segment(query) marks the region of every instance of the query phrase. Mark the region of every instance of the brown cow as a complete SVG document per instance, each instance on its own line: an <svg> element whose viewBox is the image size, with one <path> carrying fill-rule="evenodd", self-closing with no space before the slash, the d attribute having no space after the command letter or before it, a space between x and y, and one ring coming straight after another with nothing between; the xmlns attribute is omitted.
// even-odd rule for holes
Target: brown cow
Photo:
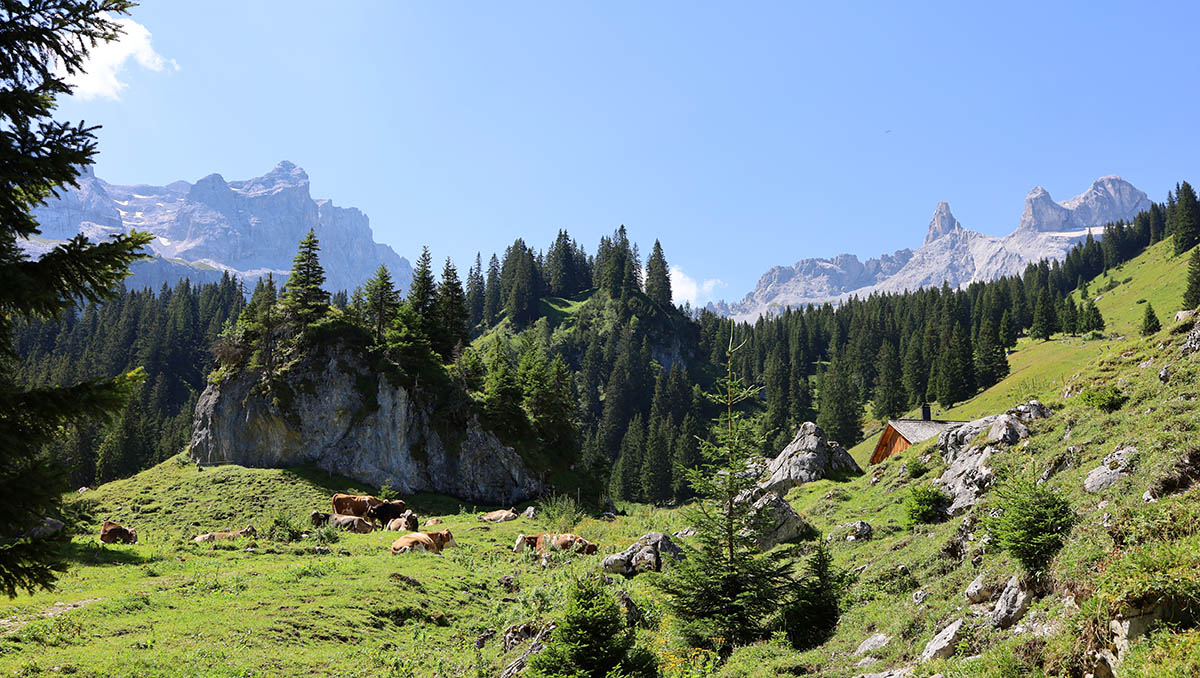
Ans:
<svg viewBox="0 0 1200 678"><path fill-rule="evenodd" d="M599 546L579 536L570 533L558 534L545 533L531 536L519 535L513 547L513 553L522 553L527 546L539 553L544 553L551 550L557 550L561 551L574 550L586 555L596 554Z"/></svg>
<svg viewBox="0 0 1200 678"><path fill-rule="evenodd" d="M390 531L400 531L415 532L418 528L418 520L415 514L411 511L407 511L399 517L395 518L388 522L385 528Z"/></svg>
<svg viewBox="0 0 1200 678"><path fill-rule="evenodd" d="M137 536L135 530L126 528L110 521L105 521L102 526L101 532L99 538L102 543L126 543L128 544L137 543Z"/></svg>
<svg viewBox="0 0 1200 678"><path fill-rule="evenodd" d="M481 514L477 516L479 520L494 523L505 522L518 519L518 515L513 508L506 510L499 510Z"/></svg>
<svg viewBox="0 0 1200 678"><path fill-rule="evenodd" d="M330 518L328 523L338 529L348 530L355 533L371 533L374 529L374 525L364 518L356 516L334 514Z"/></svg>
<svg viewBox="0 0 1200 678"><path fill-rule="evenodd" d="M331 502L333 513L337 515L345 515L365 517L369 509L383 503L381 499L368 495L353 495L337 493L333 495Z"/></svg>
<svg viewBox="0 0 1200 678"><path fill-rule="evenodd" d="M402 500L394 500L390 501L385 501L368 509L365 515L367 519L381 524L385 526L391 521L404 515L407 509L406 503Z"/></svg>
<svg viewBox="0 0 1200 678"><path fill-rule="evenodd" d="M329 521L334 514L315 510L309 515L314 528L318 528L327 525Z"/></svg>
<svg viewBox="0 0 1200 678"><path fill-rule="evenodd" d="M222 540L227 540L245 537L252 537L256 536L256 529L249 525L241 530L210 532L196 537L192 540L197 543L212 542Z"/></svg>
<svg viewBox="0 0 1200 678"><path fill-rule="evenodd" d="M436 554L440 554L444 548L458 545L449 529L438 532L414 532L399 538L391 544L391 553L394 555L411 552L428 552Z"/></svg>

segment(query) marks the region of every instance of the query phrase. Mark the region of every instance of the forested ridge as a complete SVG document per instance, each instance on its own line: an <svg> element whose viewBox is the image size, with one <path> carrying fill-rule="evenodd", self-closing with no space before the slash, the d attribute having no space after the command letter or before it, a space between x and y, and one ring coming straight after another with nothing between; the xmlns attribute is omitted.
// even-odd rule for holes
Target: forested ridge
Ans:
<svg viewBox="0 0 1200 678"><path fill-rule="evenodd" d="M1017 275L953 290L946 286L797 309L738 325L705 310L673 305L667 257L657 240L645 261L623 226L601 240L592 255L562 230L544 252L518 239L501 255L477 256L463 280L449 259L437 275L428 249L421 253L408 294L402 296L384 267L361 289L330 294L324 290L318 243L312 234L302 242L292 273L282 287L269 277L259 280L247 303L239 282L122 292L116 300L86 306L55 321L31 321L18 329L19 381L29 384L61 383L145 366L149 378L117 422L64 429L57 453L72 466L79 485L131 474L180 450L187 442L192 407L206 380L244 369L261 373L263 389L270 389L277 371L315 342L338 338L369 352L380 366L432 393L441 407L478 412L502 438L550 466L574 469L612 497L662 503L687 499L688 486L678 468L695 466L714 408L703 394L717 377L731 341L745 345L734 354L734 371L761 390L744 408L762 435L762 454L777 454L801 422L815 419L831 437L849 447L861 437L865 418L890 419L927 400L949 408L1008 374L1007 352L1021 335L1047 340L1052 334L1104 332L1104 320L1092 302L1075 303L1071 292L1104 293L1103 274L1161 239L1174 238L1177 254L1190 250L1200 238L1195 191L1185 182L1130 223L1108 224L1101 239L1086 238L1061 261L1041 261Z"/></svg>

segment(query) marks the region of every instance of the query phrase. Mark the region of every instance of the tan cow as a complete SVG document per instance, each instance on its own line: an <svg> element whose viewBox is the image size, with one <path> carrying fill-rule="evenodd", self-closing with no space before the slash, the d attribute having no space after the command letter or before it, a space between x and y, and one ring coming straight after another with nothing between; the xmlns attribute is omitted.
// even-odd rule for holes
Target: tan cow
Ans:
<svg viewBox="0 0 1200 678"><path fill-rule="evenodd" d="M399 517L393 519L387 523L385 529L391 531L398 531L415 532L418 528L418 520L415 514L409 510Z"/></svg>
<svg viewBox="0 0 1200 678"><path fill-rule="evenodd" d="M428 552L436 554L440 554L444 548L458 545L449 529L438 532L414 532L399 538L391 544L391 554L396 555L411 552Z"/></svg>
<svg viewBox="0 0 1200 678"><path fill-rule="evenodd" d="M252 526L248 525L247 527L240 530L211 532L197 536L192 540L197 543L212 542L224 540L228 540L245 537L252 537L256 536L256 529Z"/></svg>
<svg viewBox="0 0 1200 678"><path fill-rule="evenodd" d="M137 536L135 530L126 528L110 521L105 521L102 526L101 532L99 538L102 543L126 543L128 544L137 543Z"/></svg>
<svg viewBox="0 0 1200 678"><path fill-rule="evenodd" d="M366 519L358 516L333 514L328 520L328 524L336 528L362 534L369 533L375 529L372 523Z"/></svg>
<svg viewBox="0 0 1200 678"><path fill-rule="evenodd" d="M519 535L513 547L513 553L521 553L528 547L539 553L544 553L551 550L565 551L570 550L576 551L586 555L592 555L598 552L598 545L576 535L568 533L560 534L545 533L531 536Z"/></svg>
<svg viewBox="0 0 1200 678"><path fill-rule="evenodd" d="M383 503L381 499L368 495L352 495L340 493L335 493L332 498L331 503L334 514L365 517L370 509Z"/></svg>
<svg viewBox="0 0 1200 678"><path fill-rule="evenodd" d="M481 514L477 516L480 521L495 523L505 522L518 519L518 515L513 508L506 510L499 510Z"/></svg>

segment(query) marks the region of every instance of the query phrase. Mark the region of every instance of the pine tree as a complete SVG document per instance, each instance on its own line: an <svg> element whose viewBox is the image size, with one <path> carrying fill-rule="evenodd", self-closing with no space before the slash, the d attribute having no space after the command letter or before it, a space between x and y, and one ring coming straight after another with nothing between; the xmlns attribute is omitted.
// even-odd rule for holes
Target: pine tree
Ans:
<svg viewBox="0 0 1200 678"><path fill-rule="evenodd" d="M395 289L389 270L382 264L364 286L362 311L368 328L371 332L376 346L384 346L387 329L394 323L400 308L400 293Z"/></svg>
<svg viewBox="0 0 1200 678"><path fill-rule="evenodd" d="M1056 329L1056 322L1053 305L1046 290L1042 290L1037 299L1034 311L1033 322L1029 332L1032 339L1047 341Z"/></svg>
<svg viewBox="0 0 1200 678"><path fill-rule="evenodd" d="M484 386L483 405L485 416L495 429L512 437L519 437L527 429L527 420L523 408L523 392L503 346L501 341L493 340L487 362L488 373Z"/></svg>
<svg viewBox="0 0 1200 678"><path fill-rule="evenodd" d="M1018 336L1018 328L1009 309L1005 309L1002 314L999 329L999 337L1002 348L1007 349L1016 347Z"/></svg>
<svg viewBox="0 0 1200 678"><path fill-rule="evenodd" d="M638 412L629 423L621 442L616 462L613 467L610 483L610 490L615 497L640 502L643 498L641 492L640 473L643 459L646 437L646 432L642 415Z"/></svg>
<svg viewBox="0 0 1200 678"><path fill-rule="evenodd" d="M30 529L32 520L55 512L65 487L66 469L40 455L64 425L111 416L120 411L143 374L134 371L113 379L96 379L62 387L21 388L12 382L17 354L13 344L16 328L27 321L53 319L81 301L94 302L116 298L115 286L128 274L128 266L142 257L140 250L153 236L131 231L94 244L80 234L34 261L15 242L41 232L31 212L48 198L57 186L75 186L82 169L91 165L96 146L93 128L53 121L56 96L72 92L66 79L82 72L90 47L116 39L121 31L115 15L125 14L132 3L116 0L97 1L45 0L32 11L27 3L5 0L0 7L0 34L5 35L4 58L0 60L0 127L5 141L0 148L0 268L6 283L0 287L0 361L5 369L0 380L0 492L0 589L13 598L18 591L52 587L59 564L54 546L44 539L12 539Z"/></svg>
<svg viewBox="0 0 1200 678"><path fill-rule="evenodd" d="M920 341L916 337L910 340L905 352L902 375L908 405L914 405L925 400L925 394L929 372L928 367L924 360Z"/></svg>
<svg viewBox="0 0 1200 678"><path fill-rule="evenodd" d="M463 289L458 277L457 270L448 257L445 262L440 282L436 290L433 309L436 320L432 341L435 352L441 355L445 363L454 360L456 349L465 346L469 341L468 324L469 314Z"/></svg>
<svg viewBox="0 0 1200 678"><path fill-rule="evenodd" d="M1193 310L1200 307L1200 247L1194 247L1190 258L1187 276L1187 282L1185 291L1183 297L1183 306L1185 310Z"/></svg>
<svg viewBox="0 0 1200 678"><path fill-rule="evenodd" d="M1176 202L1173 218L1175 254L1179 255L1185 253L1200 243L1200 207L1197 203L1197 195L1189 183L1185 181L1180 184L1175 196Z"/></svg>
<svg viewBox="0 0 1200 678"><path fill-rule="evenodd" d="M861 432L861 422L862 410L855 396L842 357L835 354L821 380L818 395L819 404L817 422L829 438L849 447L857 443Z"/></svg>
<svg viewBox="0 0 1200 678"><path fill-rule="evenodd" d="M1006 376L1009 372L1009 367L1005 350L990 318L985 318L980 328L975 345L975 369L978 382L981 387L986 388L992 386Z"/></svg>
<svg viewBox="0 0 1200 678"><path fill-rule="evenodd" d="M485 280L483 276L481 255L477 253L473 267L469 270L466 285L466 302L469 314L468 325L472 330L480 325L484 318L485 296Z"/></svg>
<svg viewBox="0 0 1200 678"><path fill-rule="evenodd" d="M639 473L641 495L647 503L661 504L669 500L672 495L671 463L672 459L672 444L675 433L673 424L669 418L651 419L645 449Z"/></svg>
<svg viewBox="0 0 1200 678"><path fill-rule="evenodd" d="M1078 328L1078 310L1071 296L1067 296L1064 300L1060 320L1061 328L1064 333L1071 335L1077 334Z"/></svg>
<svg viewBox="0 0 1200 678"><path fill-rule="evenodd" d="M1141 327L1141 335L1148 336L1154 334L1161 330L1161 324L1157 316L1154 311L1151 303L1147 302L1145 306L1145 310Z"/></svg>
<svg viewBox="0 0 1200 678"><path fill-rule="evenodd" d="M414 270L408 293L405 299L409 307L418 317L420 331L433 343L436 335L437 319L435 309L436 287L432 265L432 259L428 246L423 249Z"/></svg>
<svg viewBox="0 0 1200 678"><path fill-rule="evenodd" d="M696 468L701 461L700 450L700 437L702 432L698 417L690 410L683 418L673 446L672 465L672 494L677 502L683 501L692 497L693 493L687 479L687 470Z"/></svg>
<svg viewBox="0 0 1200 678"><path fill-rule="evenodd" d="M898 352L892 343L885 341L881 347L876 362L876 382L873 397L873 412L876 418L883 420L895 419L906 410L907 399L903 383L901 366Z"/></svg>
<svg viewBox="0 0 1200 678"><path fill-rule="evenodd" d="M494 253L489 262L484 297L483 322L485 326L490 327L495 325L502 310L500 276L500 264Z"/></svg>
<svg viewBox="0 0 1200 678"><path fill-rule="evenodd" d="M324 271L319 261L319 243L314 231L311 229L301 241L297 254L293 260L293 265L282 294L282 304L296 328L302 330L310 326L324 315L328 309L329 295L322 287L325 281Z"/></svg>
<svg viewBox="0 0 1200 678"><path fill-rule="evenodd" d="M656 240L653 247L652 252L647 264L646 273L645 293L653 303L657 304L660 308L667 309L671 308L672 302L672 295L668 264L665 258L660 242Z"/></svg>

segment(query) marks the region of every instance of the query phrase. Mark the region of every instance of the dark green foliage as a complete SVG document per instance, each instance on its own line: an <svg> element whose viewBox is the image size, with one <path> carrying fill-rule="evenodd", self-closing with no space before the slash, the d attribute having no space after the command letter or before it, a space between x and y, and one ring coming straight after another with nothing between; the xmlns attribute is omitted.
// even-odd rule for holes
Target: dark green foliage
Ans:
<svg viewBox="0 0 1200 678"><path fill-rule="evenodd" d="M845 586L845 576L833 566L832 557L823 542L818 542L812 553L806 558L803 575L794 582L785 603L781 607L778 623L794 649L806 650L819 646L832 636L840 615L839 597Z"/></svg>
<svg viewBox="0 0 1200 678"><path fill-rule="evenodd" d="M502 303L500 295L500 270L498 258L493 254L489 262L484 295L483 322L486 326L491 326L496 323L502 310Z"/></svg>
<svg viewBox="0 0 1200 678"><path fill-rule="evenodd" d="M131 3L115 0L91 2L52 0L36 3L36 12L25 2L5 0L0 4L0 35L4 36L3 57L0 61L0 207L0 301L0 359L4 364L0 396L0 536L0 590L13 598L18 591L52 587L58 564L54 545L46 540L13 538L29 529L31 521L55 512L65 487L66 469L41 454L65 424L87 422L119 412L141 379L142 372L129 372L113 379L97 379L66 386L23 388L13 381L16 330L24 320L56 318L80 301L96 302L115 296L116 287L152 236L132 231L95 244L80 235L31 261L16 241L40 233L32 213L58 186L75 185L81 170L91 164L96 146L92 128L53 121L56 96L72 91L64 79L81 71L90 48L116 38L120 32L115 15L124 14Z"/></svg>
<svg viewBox="0 0 1200 678"><path fill-rule="evenodd" d="M370 329L376 346L384 346L386 331L394 322L399 312L401 295L395 288L390 273L386 267L381 265L372 278L367 281L363 293L363 301L361 309L356 309L363 314L365 323Z"/></svg>
<svg viewBox="0 0 1200 678"><path fill-rule="evenodd" d="M1083 403L1109 413L1113 412L1121 408L1128 398L1114 386L1110 386L1102 388L1087 387L1078 395Z"/></svg>
<svg viewBox="0 0 1200 678"><path fill-rule="evenodd" d="M951 503L951 497L933 485L923 484L911 488L904 505L906 518L910 525L936 523L945 519L947 506Z"/></svg>
<svg viewBox="0 0 1200 678"><path fill-rule="evenodd" d="M1014 479L993 490L993 502L1000 514L985 519L985 523L1000 548L1015 557L1030 574L1040 574L1060 548L1074 521L1074 516L1067 497L1049 487L1026 479Z"/></svg>
<svg viewBox="0 0 1200 678"><path fill-rule="evenodd" d="M645 292L652 302L663 308L671 306L672 302L672 296L668 265L660 243L656 240L650 257L647 263L646 274Z"/></svg>
<svg viewBox="0 0 1200 678"><path fill-rule="evenodd" d="M420 331L427 339L432 340L436 333L436 324L437 320L435 311L436 287L432 265L432 257L428 247L423 247L417 262L405 301L418 319Z"/></svg>
<svg viewBox="0 0 1200 678"><path fill-rule="evenodd" d="M861 407L851 385L844 360L840 357L834 357L820 382L818 415L816 423L824 430L829 439L835 440L847 448L856 444L861 433Z"/></svg>
<svg viewBox="0 0 1200 678"><path fill-rule="evenodd" d="M1186 310L1192 310L1200 308L1200 247L1194 247L1190 257L1187 276L1187 282L1183 298L1183 308Z"/></svg>
<svg viewBox="0 0 1200 678"><path fill-rule="evenodd" d="M995 384L1009 374L1009 366L1006 353L999 334L994 330L994 326L990 318L985 318L979 330L975 345L975 374L980 386L985 388Z"/></svg>
<svg viewBox="0 0 1200 678"><path fill-rule="evenodd" d="M647 649L637 646L633 629L628 627L623 613L615 598L598 577L577 579L568 591L566 607L544 650L532 657L524 674L528 678L607 678L617 676L632 678L651 678L658 675L656 658Z"/></svg>
<svg viewBox="0 0 1200 678"><path fill-rule="evenodd" d="M1106 325L1103 318L1095 304L1092 300L1088 300L1083 304L1078 321L1078 329L1080 333L1104 331Z"/></svg>
<svg viewBox="0 0 1200 678"><path fill-rule="evenodd" d="M1045 341L1057 330L1057 319L1053 303L1050 298L1048 291L1042 290L1037 299L1034 309L1033 323L1030 329L1030 336L1034 339Z"/></svg>
<svg viewBox="0 0 1200 678"><path fill-rule="evenodd" d="M1140 332L1144 336L1148 336L1156 333L1161 330L1161 324L1153 308L1152 304L1146 303Z"/></svg>
<svg viewBox="0 0 1200 678"><path fill-rule="evenodd" d="M1200 207L1197 203L1197 197L1195 192L1188 182L1184 181L1180 184L1175 197L1175 208L1172 212L1170 227L1174 236L1175 254L1179 255L1185 253L1200 243Z"/></svg>
<svg viewBox="0 0 1200 678"><path fill-rule="evenodd" d="M466 285L466 303L468 311L468 327L473 330L483 322L485 305L485 281L483 273L481 256L477 253L474 264L468 273Z"/></svg>
<svg viewBox="0 0 1200 678"><path fill-rule="evenodd" d="M880 349L876 364L876 380L873 403L873 410L875 417L881 420L895 419L906 410L908 401L903 384L899 355L894 345L886 341Z"/></svg>
<svg viewBox="0 0 1200 678"><path fill-rule="evenodd" d="M455 267L448 257L443 268L441 280L437 287L432 311L435 317L434 331L431 340L434 351L441 355L444 362L451 362L456 356L456 352L461 350L469 341L468 325L470 314L463 289Z"/></svg>
<svg viewBox="0 0 1200 678"><path fill-rule="evenodd" d="M484 412L491 427L509 438L519 437L526 431L528 424L522 405L523 401L523 393L515 372L501 342L497 341L492 344L487 360L488 373L484 388L483 397Z"/></svg>
<svg viewBox="0 0 1200 678"><path fill-rule="evenodd" d="M915 479L925 475L929 470L928 466L918 458L914 458L905 463L905 471L908 477Z"/></svg>
<svg viewBox="0 0 1200 678"><path fill-rule="evenodd" d="M302 239L289 276L285 284L281 300L283 308L296 331L301 331L311 326L326 313L329 307L329 295L323 288L325 277L323 269L319 262L319 243L312 229L307 235Z"/></svg>

